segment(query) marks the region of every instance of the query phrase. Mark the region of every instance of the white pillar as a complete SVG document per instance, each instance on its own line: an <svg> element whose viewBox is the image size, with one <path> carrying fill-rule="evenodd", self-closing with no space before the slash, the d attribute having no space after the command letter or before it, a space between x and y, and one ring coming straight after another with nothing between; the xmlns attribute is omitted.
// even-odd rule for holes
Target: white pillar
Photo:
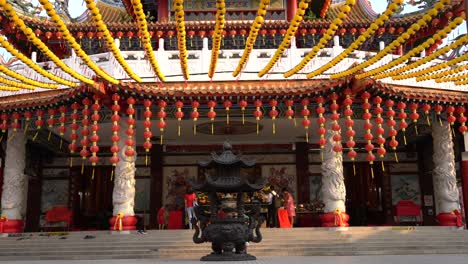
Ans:
<svg viewBox="0 0 468 264"><path fill-rule="evenodd" d="M120 140L118 144L120 150L118 154L120 160L117 164L115 170L113 196L113 216L117 215L118 213L122 213L126 216L134 216L134 209L135 187L135 173L136 169L135 165L136 157L136 150L134 157L128 158L125 154L126 147L125 142L127 136L125 132L127 128L123 121L121 124L121 129L119 133Z"/></svg>
<svg viewBox="0 0 468 264"><path fill-rule="evenodd" d="M433 122L432 126L433 148L433 163L434 161L433 178L434 192L436 204L436 213L449 213L460 209L459 196L456 179L455 162L452 135L450 125L444 121L441 126L439 122Z"/></svg>
<svg viewBox="0 0 468 264"><path fill-rule="evenodd" d="M7 219L16 220L22 220L26 210L27 184L27 177L24 172L25 166L25 158L26 138L23 132L19 131L14 133L11 129L8 133L8 138L5 161L4 176L3 188L1 200L1 208L2 210L1 215L7 217ZM5 137L3 140L7 140Z"/></svg>
<svg viewBox="0 0 468 264"><path fill-rule="evenodd" d="M343 172L343 159L342 152L337 153L332 150L335 143L333 140L334 131L329 128L327 130L326 137L327 143L326 143L323 151L322 174L322 195L325 206L324 210L326 213L333 212L338 209L342 212L346 211L345 203L346 195L346 191Z"/></svg>

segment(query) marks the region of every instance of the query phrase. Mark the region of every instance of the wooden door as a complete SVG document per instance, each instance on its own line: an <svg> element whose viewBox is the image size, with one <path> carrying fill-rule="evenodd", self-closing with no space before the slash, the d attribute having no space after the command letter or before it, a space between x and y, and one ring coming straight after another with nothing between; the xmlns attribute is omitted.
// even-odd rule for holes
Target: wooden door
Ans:
<svg viewBox="0 0 468 264"><path fill-rule="evenodd" d="M384 214L382 198L383 174L379 163L374 164L372 173L371 166L367 163L355 163L353 168L353 163L344 163L344 173L347 196L346 206L348 214L350 215L350 225L355 226L380 225L385 223L385 219Z"/></svg>

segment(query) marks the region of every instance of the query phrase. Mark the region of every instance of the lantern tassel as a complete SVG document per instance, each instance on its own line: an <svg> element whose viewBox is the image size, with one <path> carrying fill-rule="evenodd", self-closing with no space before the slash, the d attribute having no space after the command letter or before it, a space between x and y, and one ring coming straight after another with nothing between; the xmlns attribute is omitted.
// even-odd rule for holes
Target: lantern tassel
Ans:
<svg viewBox="0 0 468 264"><path fill-rule="evenodd" d="M293 121L294 127L297 127L297 122L295 117L294 116Z"/></svg>
<svg viewBox="0 0 468 264"><path fill-rule="evenodd" d="M244 110L242 110L242 122L243 126L245 123L245 119Z"/></svg>
<svg viewBox="0 0 468 264"><path fill-rule="evenodd" d="M212 120L211 125L211 134L214 135L214 123Z"/></svg>
<svg viewBox="0 0 468 264"><path fill-rule="evenodd" d="M48 137L48 141L50 141L51 137L51 131L49 131Z"/></svg>
<svg viewBox="0 0 468 264"><path fill-rule="evenodd" d="M180 122L179 120L178 129L178 135L180 138L181 133L181 129Z"/></svg>
<svg viewBox="0 0 468 264"><path fill-rule="evenodd" d="M60 142L59 149L62 150L63 141L61 137Z"/></svg>
<svg viewBox="0 0 468 264"><path fill-rule="evenodd" d="M426 115L427 124L430 126L431 126L431 124L430 120L429 115Z"/></svg>
<svg viewBox="0 0 468 264"><path fill-rule="evenodd" d="M405 131L403 131L403 133L404 145L407 145L407 143Z"/></svg>
<svg viewBox="0 0 468 264"><path fill-rule="evenodd" d="M33 135L32 141L35 141L38 135L39 130L38 132L37 130L34 136ZM1 139L0 141L1 143Z"/></svg>
<svg viewBox="0 0 468 264"><path fill-rule="evenodd" d="M440 126L443 126L443 123L441 118L439 114L438 116L438 120L439 119Z"/></svg>
<svg viewBox="0 0 468 264"><path fill-rule="evenodd" d="M81 166L81 175L85 174L84 173L84 162L85 158L83 158Z"/></svg>
<svg viewBox="0 0 468 264"><path fill-rule="evenodd" d="M256 132L258 136L259 133L259 121L257 118L256 127Z"/></svg>
<svg viewBox="0 0 468 264"><path fill-rule="evenodd" d="M396 151L394 150L395 161L398 163L399 163L398 157Z"/></svg>
<svg viewBox="0 0 468 264"><path fill-rule="evenodd" d="M309 133L307 128L305 133L306 135L306 143L309 143Z"/></svg>
<svg viewBox="0 0 468 264"><path fill-rule="evenodd" d="M323 163L324 160L323 147L321 150L321 160Z"/></svg>
<svg viewBox="0 0 468 264"><path fill-rule="evenodd" d="M24 131L24 134L26 134L28 130L29 126L29 122L27 123L26 123Z"/></svg>
<svg viewBox="0 0 468 264"><path fill-rule="evenodd" d="M229 116L229 111L227 111L226 122L229 126L230 119Z"/></svg>
<svg viewBox="0 0 468 264"><path fill-rule="evenodd" d="M113 181L114 171L116 169L113 168L111 172L111 176L110 181ZM114 165L114 167L115 167L115 166Z"/></svg>
<svg viewBox="0 0 468 264"><path fill-rule="evenodd" d="M70 156L70 167L73 167L73 158L74 157Z"/></svg>
<svg viewBox="0 0 468 264"><path fill-rule="evenodd" d="M456 137L455 131L451 125L451 129L453 137Z"/></svg>
<svg viewBox="0 0 468 264"><path fill-rule="evenodd" d="M193 126L193 134L196 135L197 133L197 126L195 123Z"/></svg>
<svg viewBox="0 0 468 264"><path fill-rule="evenodd" d="M93 166L92 172L92 176L91 180L94 180L95 172L95 167Z"/></svg>
<svg viewBox="0 0 468 264"><path fill-rule="evenodd" d="M12 133L11 137L8 138L7 142L14 138L14 137L16 133Z"/></svg>
<svg viewBox="0 0 468 264"><path fill-rule="evenodd" d="M381 160L382 171L385 172L385 169L384 162L385 161Z"/></svg>
<svg viewBox="0 0 468 264"><path fill-rule="evenodd" d="M370 164L371 168L371 176L373 180L374 178L374 173L373 166L374 165Z"/></svg>
<svg viewBox="0 0 468 264"><path fill-rule="evenodd" d="M354 177L356 174L356 169L354 159L353 161L353 169Z"/></svg>
<svg viewBox="0 0 468 264"><path fill-rule="evenodd" d="M164 144L163 143L163 134L161 134L160 139L160 145Z"/></svg>
<svg viewBox="0 0 468 264"><path fill-rule="evenodd" d="M145 166L148 166L148 155L146 152L145 161Z"/></svg>
<svg viewBox="0 0 468 264"><path fill-rule="evenodd" d="M273 133L275 136L276 132L276 128L275 121L273 121L273 126L272 127Z"/></svg>

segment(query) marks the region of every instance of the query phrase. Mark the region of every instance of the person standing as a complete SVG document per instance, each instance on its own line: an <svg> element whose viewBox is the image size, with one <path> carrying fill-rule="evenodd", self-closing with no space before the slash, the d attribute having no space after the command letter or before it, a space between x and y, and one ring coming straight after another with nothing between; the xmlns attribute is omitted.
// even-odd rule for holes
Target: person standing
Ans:
<svg viewBox="0 0 468 264"><path fill-rule="evenodd" d="M268 205L268 219L267 223L270 228L274 228L278 227L278 218L277 211L280 206L279 203L280 199L278 193L276 193L274 186L270 186L270 192L268 193L268 197L267 201Z"/></svg>
<svg viewBox="0 0 468 264"><path fill-rule="evenodd" d="M188 217L189 229L192 229L192 218L196 218L194 211L194 207L197 198L195 193L192 189L188 189L184 197L186 210L187 216Z"/></svg>
<svg viewBox="0 0 468 264"><path fill-rule="evenodd" d="M294 220L295 214L295 207L292 195L291 194L287 189L288 188L283 188L282 190L284 202L284 207L287 211L291 227L293 227Z"/></svg>

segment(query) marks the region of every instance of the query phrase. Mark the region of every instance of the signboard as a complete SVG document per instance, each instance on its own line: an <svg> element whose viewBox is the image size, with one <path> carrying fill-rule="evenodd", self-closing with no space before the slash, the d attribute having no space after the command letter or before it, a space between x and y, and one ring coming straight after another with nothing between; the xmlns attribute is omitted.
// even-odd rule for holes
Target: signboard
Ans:
<svg viewBox="0 0 468 264"><path fill-rule="evenodd" d="M184 11L205 11L216 10L216 0L184 0ZM259 0L225 0L226 10L254 10L258 9L259 4ZM270 2L269 9L284 9L284 0L271 0ZM171 0L169 4L172 12L173 10L173 1Z"/></svg>

